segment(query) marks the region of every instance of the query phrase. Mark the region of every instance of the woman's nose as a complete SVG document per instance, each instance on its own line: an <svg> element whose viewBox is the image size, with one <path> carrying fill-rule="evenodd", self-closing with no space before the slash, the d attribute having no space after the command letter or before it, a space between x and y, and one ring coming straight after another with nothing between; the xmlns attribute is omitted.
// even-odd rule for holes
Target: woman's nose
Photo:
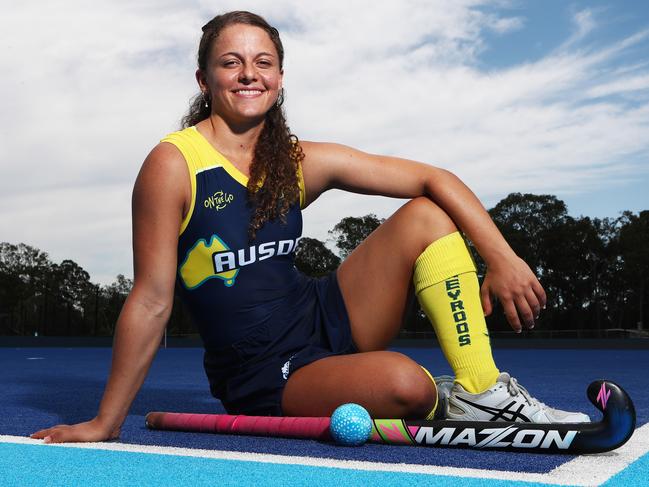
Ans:
<svg viewBox="0 0 649 487"><path fill-rule="evenodd" d="M239 81L244 83L248 82L256 81L257 76L256 71L253 64L247 63L242 66L240 74Z"/></svg>

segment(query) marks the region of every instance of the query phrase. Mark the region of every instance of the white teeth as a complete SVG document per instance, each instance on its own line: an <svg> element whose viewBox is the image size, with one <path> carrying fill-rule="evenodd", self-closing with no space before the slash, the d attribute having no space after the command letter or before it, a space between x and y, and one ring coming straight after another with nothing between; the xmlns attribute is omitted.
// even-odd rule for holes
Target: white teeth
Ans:
<svg viewBox="0 0 649 487"><path fill-rule="evenodd" d="M254 95L261 94L261 91L259 90L237 90L237 93L245 95Z"/></svg>

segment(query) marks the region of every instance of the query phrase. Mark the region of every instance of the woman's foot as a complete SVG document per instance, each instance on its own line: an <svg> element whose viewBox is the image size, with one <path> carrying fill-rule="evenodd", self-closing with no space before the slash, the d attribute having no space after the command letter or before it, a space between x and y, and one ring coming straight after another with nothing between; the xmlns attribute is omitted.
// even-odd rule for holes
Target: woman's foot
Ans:
<svg viewBox="0 0 649 487"><path fill-rule="evenodd" d="M455 383L450 390L446 419L460 421L498 421L544 423L575 423L590 422L590 418L586 414L575 412L570 412L553 409L531 396L526 389L507 373L502 372L492 387L479 394L472 394L468 392L459 384ZM438 387L449 385L442 382Z"/></svg>

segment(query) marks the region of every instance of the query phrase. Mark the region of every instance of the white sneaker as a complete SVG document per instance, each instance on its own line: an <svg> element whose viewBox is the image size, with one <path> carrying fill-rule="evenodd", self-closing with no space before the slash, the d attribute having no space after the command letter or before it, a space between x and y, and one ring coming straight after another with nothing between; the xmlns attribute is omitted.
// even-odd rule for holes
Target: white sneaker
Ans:
<svg viewBox="0 0 649 487"><path fill-rule="evenodd" d="M551 408L531 396L526 389L507 373L503 372L499 376L495 385L480 394L470 394L459 384L455 383L452 388L448 400L447 419L461 421L506 421L540 423L575 423L590 422L590 418L586 414L574 412L567 412Z"/></svg>
<svg viewBox="0 0 649 487"><path fill-rule="evenodd" d="M455 376L445 375L440 376L435 376L434 379L438 392L440 398L446 401L450 395L452 389L454 385Z"/></svg>
<svg viewBox="0 0 649 487"><path fill-rule="evenodd" d="M448 399L454 384L454 376L443 375L441 376L435 376L433 379L437 388L438 400L438 404L434 419L447 419L446 416L448 409Z"/></svg>

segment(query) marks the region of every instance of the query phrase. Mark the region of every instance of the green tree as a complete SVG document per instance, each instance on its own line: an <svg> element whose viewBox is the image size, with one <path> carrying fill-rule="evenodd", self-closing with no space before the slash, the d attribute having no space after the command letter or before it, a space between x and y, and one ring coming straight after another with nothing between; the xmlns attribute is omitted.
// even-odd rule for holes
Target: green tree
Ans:
<svg viewBox="0 0 649 487"><path fill-rule="evenodd" d="M586 217L574 218L569 216L564 202L551 195L540 195L513 193L498 203L490 212L496 224L517 254L525 260L539 278L548 295L548 308L543 314L540 328L559 329L600 329L609 325L611 308L608 290L604 287L614 281L612 275L616 259L614 253L618 223L611 219L599 220ZM500 328L506 328L505 320L497 313L492 320Z"/></svg>
<svg viewBox="0 0 649 487"><path fill-rule="evenodd" d="M489 210L490 215L512 248L537 274L542 276L544 270L543 261L544 250L546 237L560 224L568 218L567 208L564 202L551 195L541 195L512 193L498 203L493 209Z"/></svg>
<svg viewBox="0 0 649 487"><path fill-rule="evenodd" d="M55 281L60 298L64 301L74 306L75 308L80 309L82 302L86 297L89 291L91 284L89 274L83 268L73 261L67 259L58 264L53 264L53 273L56 279Z"/></svg>
<svg viewBox="0 0 649 487"><path fill-rule="evenodd" d="M22 243L15 245L3 241L0 245L0 304L2 308L0 312L3 333L18 334L31 334L35 332L40 321L39 308L46 286L47 276L51 271L51 263L47 254L34 247Z"/></svg>
<svg viewBox="0 0 649 487"><path fill-rule="evenodd" d="M118 274L115 281L102 289L103 304L101 317L104 324L103 330L103 334L113 335L115 325L125 301L129 293L133 286L133 280L126 278L123 274Z"/></svg>
<svg viewBox="0 0 649 487"><path fill-rule="evenodd" d="M300 271L309 276L316 277L323 276L336 269L340 263L340 258L337 256L320 241L313 238L303 237L300 241L296 252L295 261L295 265Z"/></svg>
<svg viewBox="0 0 649 487"><path fill-rule="evenodd" d="M53 264L47 280L45 302L48 302L47 296L53 296L55 306L62 306L65 310L65 319L58 322L55 330L47 330L47 315L44 316L42 323L44 328L43 334L70 335L85 335L89 331L83 329L82 319L85 313L85 306L88 302L90 296L94 294L94 286L90 281L90 276L84 269L72 260L67 259L58 264Z"/></svg>
<svg viewBox="0 0 649 487"><path fill-rule="evenodd" d="M644 210L637 215L631 212L624 212L619 237L620 254L623 261L623 275L627 283L629 292L628 301L628 306L631 316L630 322L639 329L644 329L648 302L649 286L649 210Z"/></svg>
<svg viewBox="0 0 649 487"><path fill-rule="evenodd" d="M586 217L579 218L565 217L542 236L543 247L541 250L542 282L545 287L552 316L555 322L553 328L592 329L602 326L597 322L596 309L601 299L600 292L597 286L598 278L606 262L605 245L591 219Z"/></svg>
<svg viewBox="0 0 649 487"><path fill-rule="evenodd" d="M340 250L340 254L343 259L349 255L360 243L382 223L386 220L384 219L379 219L373 214L369 214L362 217L347 217L342 219L329 233L334 239L336 246Z"/></svg>
<svg viewBox="0 0 649 487"><path fill-rule="evenodd" d="M49 259L48 254L28 245L22 243L15 245L3 241L0 245L0 265L2 270L19 278L21 282L35 289L40 286L45 276L50 269L52 264Z"/></svg>
<svg viewBox="0 0 649 487"><path fill-rule="evenodd" d="M548 250L547 237L558 231L568 218L566 204L552 195L541 195L512 193L496 204L489 212L490 216L514 251L527 263L546 288L545 276L550 272L547 260ZM495 330L509 330L510 328L501 310L498 306L489 319L490 326ZM550 301L549 309L544 312L545 322L550 322L553 328L558 326L558 316ZM549 299L559 300L553 290L546 289ZM479 258L478 263L479 271L485 269ZM566 235L562 230L557 234Z"/></svg>
<svg viewBox="0 0 649 487"><path fill-rule="evenodd" d="M133 286L133 280L128 278L121 274L118 274L114 282L104 288L106 293L109 295L118 295L124 298L129 294Z"/></svg>

